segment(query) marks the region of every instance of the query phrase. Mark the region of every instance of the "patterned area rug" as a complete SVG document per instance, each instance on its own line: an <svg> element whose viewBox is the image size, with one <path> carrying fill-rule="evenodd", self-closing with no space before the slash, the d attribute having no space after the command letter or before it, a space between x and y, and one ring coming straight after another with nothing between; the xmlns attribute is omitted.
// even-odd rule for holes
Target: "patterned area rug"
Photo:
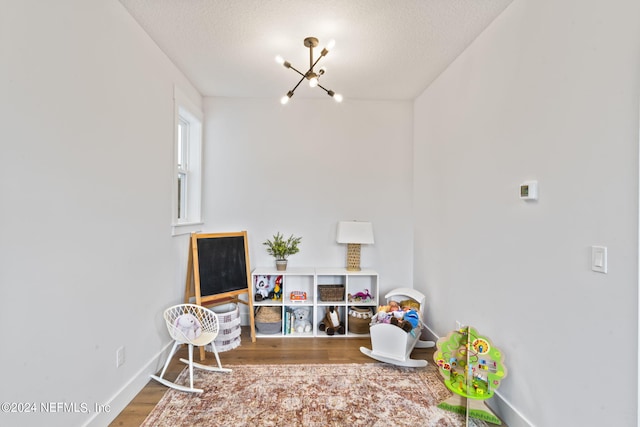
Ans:
<svg viewBox="0 0 640 427"><path fill-rule="evenodd" d="M234 371L230 373L215 373L194 369L194 385L205 390L199 395L169 389L142 425L146 427L219 426L271 426L276 427L289 426L312 427L372 426L377 427L403 426L457 427L466 425L464 416L437 408L437 404L451 396L433 365L422 368L406 368L377 363L362 364L262 365L226 365ZM188 385L188 368L177 377L176 383ZM469 419L469 426L488 427L483 421Z"/></svg>

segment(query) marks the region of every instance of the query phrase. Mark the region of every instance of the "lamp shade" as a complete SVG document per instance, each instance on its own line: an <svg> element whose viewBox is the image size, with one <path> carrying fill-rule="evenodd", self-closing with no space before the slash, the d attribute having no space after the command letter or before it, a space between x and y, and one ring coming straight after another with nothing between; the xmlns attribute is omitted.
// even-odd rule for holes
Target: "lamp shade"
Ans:
<svg viewBox="0 0 640 427"><path fill-rule="evenodd" d="M374 239L373 230L371 222L355 221L339 221L337 228L337 243L368 244L374 244Z"/></svg>

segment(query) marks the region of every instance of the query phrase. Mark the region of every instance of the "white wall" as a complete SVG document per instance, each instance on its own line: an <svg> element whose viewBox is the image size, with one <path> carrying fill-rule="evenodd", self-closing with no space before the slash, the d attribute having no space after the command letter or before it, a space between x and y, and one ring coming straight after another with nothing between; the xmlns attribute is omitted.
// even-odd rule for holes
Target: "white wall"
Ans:
<svg viewBox="0 0 640 427"><path fill-rule="evenodd" d="M503 350L509 374L498 391L520 414L494 399L509 425L564 426L636 426L637 397L638 241L638 104L640 97L640 4L636 0L602 1L539 1L517 0L416 100L414 153L415 281L427 294L430 307L427 319L436 334L442 336L455 327L456 320L475 326ZM609 274L590 271L590 246L603 245L609 248ZM536 178L541 188L538 203L518 200L518 184Z"/></svg>
<svg viewBox="0 0 640 427"><path fill-rule="evenodd" d="M39 413L9 414L0 411L0 425L61 426L80 425L93 419L96 425L106 425L146 382L169 338L160 318L164 308L182 298L187 240L170 236L173 147L173 87L176 82L199 104L201 98L117 1L87 2L81 0L3 2L0 18L0 126L2 130L0 184L2 199L0 213L0 322L3 339L0 363L3 368L0 402L35 402ZM39 404L47 402L61 402L76 405L77 413L42 413ZM116 370L116 348L125 345L125 364ZM93 404L111 405L111 413L95 415Z"/></svg>
<svg viewBox="0 0 640 427"><path fill-rule="evenodd" d="M289 257L289 266L337 267L346 265L346 247L335 242L336 225L339 220L369 220L374 224L375 245L362 246L361 266L378 270L383 291L399 285L410 286L412 282L412 216L411 203L412 173L412 103L407 101L397 102L345 100L341 105L327 99L293 99L286 107L273 99L251 99L205 98L205 130L204 205L206 232L248 230L251 266L274 266L274 259L267 254L262 242L278 231L303 237L300 253Z"/></svg>

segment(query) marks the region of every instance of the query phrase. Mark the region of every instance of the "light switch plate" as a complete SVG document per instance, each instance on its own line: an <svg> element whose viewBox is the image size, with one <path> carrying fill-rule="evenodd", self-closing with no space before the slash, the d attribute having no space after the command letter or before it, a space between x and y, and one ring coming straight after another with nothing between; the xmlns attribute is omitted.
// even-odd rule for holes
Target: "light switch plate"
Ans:
<svg viewBox="0 0 640 427"><path fill-rule="evenodd" d="M607 273L607 248L602 246L592 246L591 257L591 269L596 272Z"/></svg>

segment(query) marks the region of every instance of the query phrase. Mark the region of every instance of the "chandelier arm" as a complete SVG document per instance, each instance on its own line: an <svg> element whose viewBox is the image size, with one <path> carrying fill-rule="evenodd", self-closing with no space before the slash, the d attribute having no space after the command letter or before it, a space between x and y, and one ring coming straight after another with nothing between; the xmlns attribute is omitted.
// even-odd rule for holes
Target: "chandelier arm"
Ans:
<svg viewBox="0 0 640 427"><path fill-rule="evenodd" d="M326 89L326 88L319 84L316 86L322 89L329 94L330 90Z"/></svg>
<svg viewBox="0 0 640 427"><path fill-rule="evenodd" d="M313 69L318 62L322 57L319 57L311 66L307 72L305 73L304 74L291 65L288 68L292 69L300 75L304 77L306 77L309 73L313 71Z"/></svg>
<svg viewBox="0 0 640 427"><path fill-rule="evenodd" d="M322 57L323 56L319 56L316 60L316 61L311 64L309 70L306 72L308 73L313 71L313 69L315 66L319 61Z"/></svg>
<svg viewBox="0 0 640 427"><path fill-rule="evenodd" d="M295 68L296 67L290 66L289 68L293 70L300 75L304 77L306 77L306 74L304 74Z"/></svg>
<svg viewBox="0 0 640 427"><path fill-rule="evenodd" d="M342 102L343 97L339 94L336 94L333 90L329 90L326 88L320 85L317 86L324 90L325 90L327 94L333 98L337 102Z"/></svg>
<svg viewBox="0 0 640 427"><path fill-rule="evenodd" d="M293 93L305 78L304 75L303 76L294 87L291 91Z"/></svg>

